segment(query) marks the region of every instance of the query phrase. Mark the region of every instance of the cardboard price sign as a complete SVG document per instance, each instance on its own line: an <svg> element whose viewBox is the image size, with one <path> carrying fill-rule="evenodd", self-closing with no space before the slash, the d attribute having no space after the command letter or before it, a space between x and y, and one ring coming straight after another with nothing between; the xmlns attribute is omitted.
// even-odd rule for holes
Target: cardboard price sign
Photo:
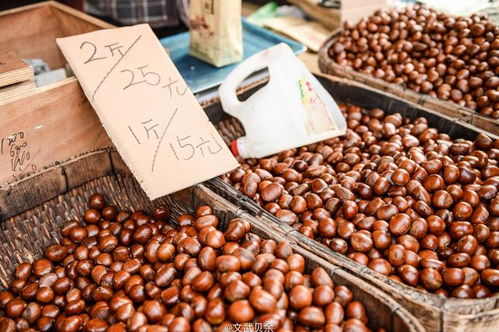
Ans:
<svg viewBox="0 0 499 332"><path fill-rule="evenodd" d="M234 169L238 164L196 100L149 26L143 24L134 26L100 31L64 38L57 39L57 43L71 66L87 97L96 111L104 127L121 155L149 197L153 199L171 193Z"/></svg>

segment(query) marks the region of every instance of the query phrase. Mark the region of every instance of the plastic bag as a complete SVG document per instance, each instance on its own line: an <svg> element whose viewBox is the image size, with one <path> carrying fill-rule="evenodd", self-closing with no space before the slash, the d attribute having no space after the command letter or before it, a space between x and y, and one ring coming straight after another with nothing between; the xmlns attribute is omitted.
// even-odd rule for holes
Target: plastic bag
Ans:
<svg viewBox="0 0 499 332"><path fill-rule="evenodd" d="M334 99L301 61L297 59L288 45L281 43L248 58L234 69L219 88L219 94L224 111L240 120L247 135L239 138L230 145L234 154L246 158L254 157L259 158L271 155L284 150L309 144L345 134L347 129L346 121ZM248 75L268 67L270 77L269 82L244 101L239 101L236 92L239 85Z"/></svg>
<svg viewBox="0 0 499 332"><path fill-rule="evenodd" d="M190 5L189 16L191 37L189 53L193 56L218 67L241 61L243 56L241 13L241 0L191 0Z"/></svg>

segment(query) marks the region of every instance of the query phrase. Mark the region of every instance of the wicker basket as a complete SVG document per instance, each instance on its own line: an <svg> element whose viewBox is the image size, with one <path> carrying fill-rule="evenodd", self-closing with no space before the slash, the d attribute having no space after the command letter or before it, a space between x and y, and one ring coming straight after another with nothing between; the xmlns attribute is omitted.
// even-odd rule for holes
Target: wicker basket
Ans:
<svg viewBox="0 0 499 332"><path fill-rule="evenodd" d="M365 84L369 86L394 95L415 103L442 114L455 118L460 119L495 134L499 134L499 120L484 116L469 108L460 106L457 104L416 92L401 85L390 83L370 75L358 72L350 67L340 65L328 56L328 50L335 42L341 33L342 29L337 29L331 34L323 44L319 52L319 68L323 73L346 78Z"/></svg>
<svg viewBox="0 0 499 332"><path fill-rule="evenodd" d="M310 239L279 220L261 208L253 201L219 179L215 179L206 184L222 196L244 208L257 218L265 221L270 220L279 225L298 244L335 265L343 268L389 294L418 318L428 331L463 331L469 328L477 328L481 331L498 331L499 323L499 296L483 299L466 300L462 299L442 298L395 281L353 261L314 240ZM428 119L430 125L437 128L455 138L459 137L472 140L479 133L484 131L460 120L441 115L423 107L361 84L345 79L318 77L323 85L337 101L353 104L366 108L380 108L389 113L398 112L409 118L424 117ZM226 143L245 134L243 128L238 120L229 117L222 112L220 104L216 102L206 108L211 120L215 123ZM252 94L254 89L244 94Z"/></svg>
<svg viewBox="0 0 499 332"><path fill-rule="evenodd" d="M210 205L220 220L219 228L223 230L232 218L241 217L247 220L252 226L252 231L262 237L280 241L288 239L279 225L271 222L258 220L214 193L201 184L151 202L142 190L117 153L111 150L93 152L70 161L47 169L42 172L3 188L0 192L2 222L0 226L0 282L2 287L7 287L16 264L26 261L30 262L40 257L45 247L60 240L59 227L68 220L83 215L89 195L95 192L103 193L110 203L121 209L151 211L153 207L162 204L168 205L172 212L172 218L184 213L193 213L198 205ZM348 286L352 291L355 298L366 306L368 316L372 328L383 327L391 331L408 331L421 332L425 331L421 324L399 304L384 293L372 286L307 251L290 241L294 251L305 256L308 270L321 265L331 276L335 283Z"/></svg>

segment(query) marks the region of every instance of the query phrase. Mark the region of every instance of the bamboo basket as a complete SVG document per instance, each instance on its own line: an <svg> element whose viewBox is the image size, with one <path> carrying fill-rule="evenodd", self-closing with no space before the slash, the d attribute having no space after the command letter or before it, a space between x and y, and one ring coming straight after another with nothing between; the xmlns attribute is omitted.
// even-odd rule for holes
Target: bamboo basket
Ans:
<svg viewBox="0 0 499 332"><path fill-rule="evenodd" d="M278 224L288 235L294 241L304 248L328 261L365 280L377 288L382 290L391 296L418 318L428 331L462 331L472 328L477 328L481 331L499 331L499 295L490 298L469 300L461 299L443 298L395 281L353 261L314 240L308 238L291 227L281 222L250 199L220 179L214 179L207 183L210 189L227 199L238 204L258 219ZM389 113L399 112L404 116L409 118L426 117L431 127L435 127L455 138L459 137L472 140L479 133L487 133L483 130L475 127L461 120L438 114L420 105L415 104L389 94L347 79L317 76L321 83L337 101L356 105L366 108L380 108ZM245 135L240 121L223 113L221 106L216 100L212 100L212 104L206 107L207 113L228 145L235 138ZM244 92L242 98L247 98L256 88Z"/></svg>
<svg viewBox="0 0 499 332"><path fill-rule="evenodd" d="M172 224L175 216L185 213L194 213L198 205L210 205L220 220L219 229L224 230L232 218L239 217L248 220L252 227L252 232L264 238L279 241L288 240L280 226L270 221L258 220L213 192L201 184L151 202L114 149L93 152L47 169L37 174L0 189L1 214L2 220L0 227L0 288L6 287L17 264L26 261L30 262L40 257L45 247L60 240L59 227L68 220L82 215L86 208L86 203L91 194L97 192L104 194L109 203L121 209L151 211L153 207L162 204L169 206L172 212ZM330 275L335 283L348 286L352 291L355 298L365 305L372 328L383 327L390 331L400 331L421 332L425 331L421 324L403 307L384 293L347 272L316 256L297 245L291 239L290 243L294 250L304 256L308 271L317 266L323 267Z"/></svg>
<svg viewBox="0 0 499 332"><path fill-rule="evenodd" d="M494 119L484 116L469 108L461 106L453 102L441 100L441 99L424 94L419 93L401 85L390 83L370 75L358 72L350 67L340 65L328 56L328 50L336 41L342 32L341 28L332 32L332 33L323 44L319 52L319 67L321 71L326 74L342 77L353 80L394 95L427 108L434 111L466 122L495 134L499 134L499 119Z"/></svg>

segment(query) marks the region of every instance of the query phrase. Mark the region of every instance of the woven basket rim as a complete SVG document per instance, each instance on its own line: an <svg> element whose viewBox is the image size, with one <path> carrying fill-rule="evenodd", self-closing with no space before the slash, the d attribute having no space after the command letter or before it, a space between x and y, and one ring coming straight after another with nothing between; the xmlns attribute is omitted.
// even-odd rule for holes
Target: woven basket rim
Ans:
<svg viewBox="0 0 499 332"><path fill-rule="evenodd" d="M431 106L444 108L458 113L462 113L464 118L471 122L475 119L494 125L495 130L492 134L499 135L499 119L494 119L490 117L484 116L477 112L469 108L425 94L419 93L399 84L394 84L364 73L359 72L348 66L342 66L329 57L328 50L333 44L342 32L344 28L338 28L330 34L321 46L319 53L319 67L322 73L333 75L337 75L340 73L346 73L355 78L361 79L368 86L370 82L377 87L381 87L388 92L396 91L410 96L414 99L418 99L417 103L423 105L430 102Z"/></svg>
<svg viewBox="0 0 499 332"><path fill-rule="evenodd" d="M199 184L162 198L173 204L185 197L192 197L181 204L199 204L203 198L207 199L214 210L248 220L252 226L267 236L276 240L286 240L292 245L294 252L301 254L306 260L308 265L324 267L332 277L334 275L341 280L347 280L351 287L355 287L355 291L366 296L376 303L383 305L385 317L396 316L385 323L394 324L395 321L402 324L411 331L420 332L425 331L421 324L407 309L403 307L389 295L366 282L361 278L343 270L331 263L298 246L292 239L288 239L286 234L278 225L273 223L269 225L270 221L259 219L249 214L245 210L213 192L203 184ZM122 174L119 170L115 174L95 177L89 183L83 184L59 195L48 201L34 207L22 214L28 214L32 217L36 217L38 213L33 211L45 210L47 205L58 203L71 202L69 198L76 194L79 198L82 191L88 190L88 186L92 186L92 182L98 187L100 182L105 183L109 182L118 186L128 183L133 183L131 187L122 188L126 197L134 187L140 191L140 187L131 173ZM143 192L132 199L126 198L131 203L141 198L148 200ZM85 168L85 158L92 156L90 154L85 157L80 158L74 163L79 163ZM225 217L220 220L220 227L228 226L222 221ZM370 312L376 315L376 309L371 307ZM65 208L65 204L59 204L59 208ZM49 222L53 222L59 216L55 216ZM112 190L114 185L105 187ZM195 205L192 210L195 211ZM392 326L388 327L393 330Z"/></svg>

